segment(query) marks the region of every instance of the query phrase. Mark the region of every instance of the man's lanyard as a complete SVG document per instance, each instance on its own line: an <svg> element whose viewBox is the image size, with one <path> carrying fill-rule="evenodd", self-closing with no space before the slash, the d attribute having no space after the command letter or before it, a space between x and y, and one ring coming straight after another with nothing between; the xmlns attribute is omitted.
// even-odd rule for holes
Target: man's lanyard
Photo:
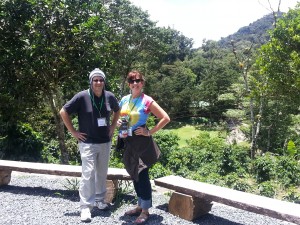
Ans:
<svg viewBox="0 0 300 225"><path fill-rule="evenodd" d="M90 90L89 88L88 91L88 92L91 100L94 106L98 111L101 118L101 110L103 105L104 97L102 97L103 95L101 97L101 102L99 104L100 107L99 110L94 100L94 95L91 95Z"/></svg>

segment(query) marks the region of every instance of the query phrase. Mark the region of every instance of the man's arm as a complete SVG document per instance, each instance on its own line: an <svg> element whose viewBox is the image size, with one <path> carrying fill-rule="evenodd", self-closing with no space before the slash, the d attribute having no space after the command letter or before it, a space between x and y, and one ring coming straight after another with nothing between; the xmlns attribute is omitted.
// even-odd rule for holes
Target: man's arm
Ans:
<svg viewBox="0 0 300 225"><path fill-rule="evenodd" d="M112 123L110 127L109 133L109 137L112 138L113 134L117 124L118 118L119 120L120 112L120 108L118 111L114 112L113 111L112 118Z"/></svg>
<svg viewBox="0 0 300 225"><path fill-rule="evenodd" d="M65 110L63 107L60 111L60 114L63 121L65 125L69 131L77 140L84 141L86 140L86 135L85 133L81 133L76 130L75 129L72 123L71 119L69 115Z"/></svg>

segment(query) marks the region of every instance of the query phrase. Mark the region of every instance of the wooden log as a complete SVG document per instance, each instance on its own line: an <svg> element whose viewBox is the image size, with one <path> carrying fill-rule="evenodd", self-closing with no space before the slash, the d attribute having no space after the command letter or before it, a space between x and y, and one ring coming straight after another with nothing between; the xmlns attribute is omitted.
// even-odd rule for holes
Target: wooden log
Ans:
<svg viewBox="0 0 300 225"><path fill-rule="evenodd" d="M107 191L105 197L105 202L108 203L112 203L116 196L118 189L118 180L107 180L106 183Z"/></svg>
<svg viewBox="0 0 300 225"><path fill-rule="evenodd" d="M9 170L0 170L0 186L4 185L8 185L11 179L11 172L13 171Z"/></svg>
<svg viewBox="0 0 300 225"><path fill-rule="evenodd" d="M176 192L173 192L170 199L168 208L170 213L183 219L191 221L197 218L206 214L211 210L212 204L211 202L206 201L206 200Z"/></svg>

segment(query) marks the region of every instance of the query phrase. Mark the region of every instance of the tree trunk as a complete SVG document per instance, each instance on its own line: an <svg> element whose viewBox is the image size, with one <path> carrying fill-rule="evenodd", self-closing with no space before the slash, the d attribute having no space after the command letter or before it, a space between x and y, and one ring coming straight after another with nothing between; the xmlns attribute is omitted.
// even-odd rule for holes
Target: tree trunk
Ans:
<svg viewBox="0 0 300 225"><path fill-rule="evenodd" d="M69 164L69 156L66 145L65 144L65 129L64 124L59 114L59 111L62 104L58 104L62 102L60 94L58 89L55 95L48 93L49 97L49 100L55 123L55 126L58 138L60 152L61 157L60 155L61 164ZM56 96L56 100L55 98Z"/></svg>
<svg viewBox="0 0 300 225"><path fill-rule="evenodd" d="M255 136L256 132L254 131L256 130L254 116L254 111L253 100L251 96L250 98L250 119L252 127L251 134L251 142L250 153L251 159L255 159L254 158L256 147L256 142L257 136ZM244 68L243 76L245 84L245 88L248 95L251 92L248 84L248 68L246 65Z"/></svg>
<svg viewBox="0 0 300 225"><path fill-rule="evenodd" d="M125 86L125 85L127 81L126 79L128 74L130 71L131 67L127 67L124 71L126 71L124 74L122 80L123 78L120 91L120 97L123 97L124 96ZM130 63L129 65L131 65Z"/></svg>
<svg viewBox="0 0 300 225"><path fill-rule="evenodd" d="M253 159L255 154L255 142L256 144L255 135L255 125L254 121L253 104L253 100L251 97L250 102L250 113L251 117L250 115L251 125L251 145L250 149L251 159Z"/></svg>
<svg viewBox="0 0 300 225"><path fill-rule="evenodd" d="M58 122L56 126L57 135L58 135L59 146L61 153L61 163L64 164L69 164L69 156L67 148L65 144L65 131L64 124L62 120L58 114L57 114L59 118L57 118Z"/></svg>
<svg viewBox="0 0 300 225"><path fill-rule="evenodd" d="M263 111L263 101L264 100L260 99L260 103L259 112L257 116L257 122L255 127L254 124L254 119L253 117L252 132L252 136L253 134L251 145L251 158L253 159L254 157L256 148L257 140L260 130L261 124L261 118Z"/></svg>
<svg viewBox="0 0 300 225"><path fill-rule="evenodd" d="M231 43L233 53L242 70L242 74L244 81L245 89L247 94L250 95L250 91L251 93L248 83L248 69L249 71L251 65L250 56L246 55L243 55L246 57L244 61L243 57L239 58L237 54L234 44L233 40ZM254 98L250 97L250 108L249 106L250 114L250 119L252 127L251 134L251 142L250 151L251 159L253 159L255 154L256 148L256 140L257 140L260 128L260 123L259 123L255 126L254 112L253 99ZM248 52L250 53L254 43L252 43L250 47Z"/></svg>

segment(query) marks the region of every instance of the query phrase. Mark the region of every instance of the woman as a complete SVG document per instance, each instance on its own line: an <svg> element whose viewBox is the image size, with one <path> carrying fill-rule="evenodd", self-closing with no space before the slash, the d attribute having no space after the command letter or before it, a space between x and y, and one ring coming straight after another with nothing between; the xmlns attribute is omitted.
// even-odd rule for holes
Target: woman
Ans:
<svg viewBox="0 0 300 225"><path fill-rule="evenodd" d="M149 209L152 205L152 190L149 175L149 168L157 161L159 154L151 136L171 121L168 115L151 97L142 92L145 82L144 76L139 71L130 71L127 77L127 81L132 94L124 96L121 100L119 104L121 108L121 114L120 112L121 119L118 124L122 125L120 129L120 137L124 138L125 150L123 157L124 164L126 169L132 178L133 180L134 188L138 198L138 203L135 208L126 212L125 215L134 216L138 216L134 224L141 224L147 221L149 214ZM150 113L151 113L159 119L158 123L150 130L146 126L146 122Z"/></svg>

